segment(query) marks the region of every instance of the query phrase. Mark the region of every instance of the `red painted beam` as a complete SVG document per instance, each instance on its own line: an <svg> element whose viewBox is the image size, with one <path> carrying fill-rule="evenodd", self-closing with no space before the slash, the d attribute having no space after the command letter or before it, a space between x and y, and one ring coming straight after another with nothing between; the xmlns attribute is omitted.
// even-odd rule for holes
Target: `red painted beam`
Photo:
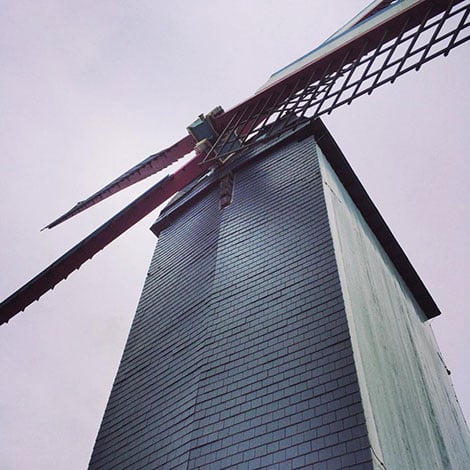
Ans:
<svg viewBox="0 0 470 470"><path fill-rule="evenodd" d="M78 202L73 208L55 220L45 227L50 229L65 221L116 193L150 176L167 167L190 152L194 149L194 139L188 135L170 147L155 154L150 156L83 201Z"/></svg>
<svg viewBox="0 0 470 470"><path fill-rule="evenodd" d="M148 214L206 171L208 166L200 165L205 154L200 154L193 159L173 174L168 176L159 182L71 249L39 274L0 304L0 324L8 322L13 316L22 311L29 305L66 278L88 260Z"/></svg>

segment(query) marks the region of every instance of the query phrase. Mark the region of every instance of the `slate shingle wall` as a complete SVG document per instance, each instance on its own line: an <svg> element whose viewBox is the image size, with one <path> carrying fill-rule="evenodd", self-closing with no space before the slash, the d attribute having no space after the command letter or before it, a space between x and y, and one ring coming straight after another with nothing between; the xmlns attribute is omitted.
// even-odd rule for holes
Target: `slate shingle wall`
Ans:
<svg viewBox="0 0 470 470"><path fill-rule="evenodd" d="M236 170L232 205L220 211L218 189L213 188L162 231L134 323L92 457L91 468L214 468L313 468L317 469L372 468L371 456L323 193L313 138L299 142L292 141Z"/></svg>
<svg viewBox="0 0 470 470"><path fill-rule="evenodd" d="M210 296L211 280L214 272L219 214L218 196L214 193L193 206L182 219L173 223L171 231L162 232L156 252L151 263L137 312L98 436L89 468L119 469L124 468L185 468L189 446L190 432L201 362L204 356L208 318L205 314L210 309ZM147 466L150 455L152 459L152 466ZM194 233L200 234L195 239Z"/></svg>

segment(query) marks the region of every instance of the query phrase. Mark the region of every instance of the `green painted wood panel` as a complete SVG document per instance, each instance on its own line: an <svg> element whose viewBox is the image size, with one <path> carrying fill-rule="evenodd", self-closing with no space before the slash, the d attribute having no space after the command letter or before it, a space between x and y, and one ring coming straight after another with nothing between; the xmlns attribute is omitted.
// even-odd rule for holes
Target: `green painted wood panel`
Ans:
<svg viewBox="0 0 470 470"><path fill-rule="evenodd" d="M352 342L370 440L374 450L376 468L384 468L380 462L388 469L470 469L470 435L431 329L423 313L393 265L329 164L318 148L325 194Z"/></svg>

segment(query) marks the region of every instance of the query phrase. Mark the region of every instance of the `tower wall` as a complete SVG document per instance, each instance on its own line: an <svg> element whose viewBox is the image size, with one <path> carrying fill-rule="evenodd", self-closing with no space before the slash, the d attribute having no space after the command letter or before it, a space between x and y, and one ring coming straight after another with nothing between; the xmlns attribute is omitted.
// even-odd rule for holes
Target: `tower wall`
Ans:
<svg viewBox="0 0 470 470"><path fill-rule="evenodd" d="M313 468L372 468L371 455L325 202L314 140L310 137L299 142L292 139L254 156L242 166L234 169L234 188L232 205L220 210L218 187L203 182L174 202L161 219L162 230L143 293L91 460L90 468Z"/></svg>
<svg viewBox="0 0 470 470"><path fill-rule="evenodd" d="M334 469L403 468L459 468L468 453L468 432L426 321L439 311L322 124L318 120L293 134L252 150L191 185L171 202L153 228L160 237L90 462L91 469L153 468L157 469L294 468ZM226 173L233 172L234 184L231 204L221 209L219 181L224 180L224 200L228 200Z"/></svg>

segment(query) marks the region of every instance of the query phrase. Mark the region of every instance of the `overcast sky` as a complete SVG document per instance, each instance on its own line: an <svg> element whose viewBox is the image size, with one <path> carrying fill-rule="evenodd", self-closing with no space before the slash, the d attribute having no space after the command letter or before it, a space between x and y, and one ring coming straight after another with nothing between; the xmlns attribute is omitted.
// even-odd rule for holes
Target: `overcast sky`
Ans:
<svg viewBox="0 0 470 470"><path fill-rule="evenodd" d="M51 231L38 232L40 228L151 153L169 145L185 135L185 127L198 115L220 104L227 109L250 95L275 71L315 47L368 4L368 0L224 1L122 1L4 0L0 2L0 237L0 297L9 295L158 179L158 175ZM444 314L431 322L468 421L470 417L470 330L467 303L470 276L469 229L469 75L468 44L440 58L372 94L334 112L324 120ZM156 211L0 330L0 459L3 469L86 469L156 240L149 228L157 215Z"/></svg>

